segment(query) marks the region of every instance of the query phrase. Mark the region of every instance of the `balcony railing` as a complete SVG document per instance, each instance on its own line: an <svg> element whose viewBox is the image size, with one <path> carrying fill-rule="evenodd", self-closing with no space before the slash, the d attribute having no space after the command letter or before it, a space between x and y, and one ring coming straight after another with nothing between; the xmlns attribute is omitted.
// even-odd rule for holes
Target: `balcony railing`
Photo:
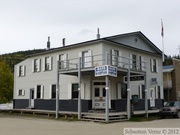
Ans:
<svg viewBox="0 0 180 135"><path fill-rule="evenodd" d="M107 65L111 65L120 68L124 69L128 69L130 67L131 70L140 71L145 71L146 67L146 63L144 61L140 61L136 60L137 61L124 57L116 56L111 54L107 54L109 55L107 56L104 54L101 54L97 55L82 57L81 60L81 65L80 63L81 69L90 68L94 68L98 66ZM74 58L72 59L68 59L63 61L59 61L59 65L60 71L71 70L77 70L78 68L78 59L80 58ZM107 62L105 57L108 57Z"/></svg>

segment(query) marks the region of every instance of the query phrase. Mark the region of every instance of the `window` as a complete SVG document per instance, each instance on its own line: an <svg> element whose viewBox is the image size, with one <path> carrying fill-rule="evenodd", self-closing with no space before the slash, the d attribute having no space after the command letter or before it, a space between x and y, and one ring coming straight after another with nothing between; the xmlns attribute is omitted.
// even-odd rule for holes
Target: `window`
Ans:
<svg viewBox="0 0 180 135"><path fill-rule="evenodd" d="M20 96L24 96L25 94L25 90L19 89L17 95Z"/></svg>
<svg viewBox="0 0 180 135"><path fill-rule="evenodd" d="M106 97L106 90L107 89L103 88L103 97Z"/></svg>
<svg viewBox="0 0 180 135"><path fill-rule="evenodd" d="M141 99L145 99L145 85L139 85L139 98Z"/></svg>
<svg viewBox="0 0 180 135"><path fill-rule="evenodd" d="M33 62L33 72L40 72L40 59L34 59Z"/></svg>
<svg viewBox="0 0 180 135"><path fill-rule="evenodd" d="M78 84L72 84L72 99L77 99L78 97Z"/></svg>
<svg viewBox="0 0 180 135"><path fill-rule="evenodd" d="M144 71L145 69L145 65L144 58L141 56L139 56L139 62L138 60L139 65L138 69Z"/></svg>
<svg viewBox="0 0 180 135"><path fill-rule="evenodd" d="M20 67L19 65L18 72L18 76L21 76L19 77L25 76L25 67L26 66L22 65Z"/></svg>
<svg viewBox="0 0 180 135"><path fill-rule="evenodd" d="M100 89L99 88L95 88L95 97L99 97L100 93Z"/></svg>
<svg viewBox="0 0 180 135"><path fill-rule="evenodd" d="M114 66L118 66L122 67L122 58L121 54L122 56L121 51L112 49L111 52L111 56L112 54L111 59L111 64Z"/></svg>
<svg viewBox="0 0 180 135"><path fill-rule="evenodd" d="M44 71L48 71L52 70L52 57L45 57L45 61L44 59L45 63L45 64L44 67L45 65Z"/></svg>
<svg viewBox="0 0 180 135"><path fill-rule="evenodd" d="M36 98L38 99L42 99L43 97L44 92L43 91L43 85L37 85L36 90Z"/></svg>
<svg viewBox="0 0 180 135"><path fill-rule="evenodd" d="M37 87L37 98L41 98L41 86L39 84Z"/></svg>
<svg viewBox="0 0 180 135"><path fill-rule="evenodd" d="M68 67L68 62L67 64L68 60L67 59L68 55L66 54L61 54L59 55L58 55L57 59L59 62L60 69L64 69Z"/></svg>
<svg viewBox="0 0 180 135"><path fill-rule="evenodd" d="M156 59L152 59L150 60L151 70L153 72L158 72L158 61Z"/></svg>
<svg viewBox="0 0 180 135"><path fill-rule="evenodd" d="M132 69L136 70L137 68L137 56L133 54L132 55L132 59L131 57L132 64L131 62L132 66Z"/></svg>
<svg viewBox="0 0 180 135"><path fill-rule="evenodd" d="M112 50L112 65L114 66L118 66L118 61L119 51L115 50Z"/></svg>
<svg viewBox="0 0 180 135"><path fill-rule="evenodd" d="M86 51L80 52L80 55L82 59L82 63L81 67L84 68L93 66L92 65L92 52L93 51L90 50Z"/></svg>
<svg viewBox="0 0 180 135"><path fill-rule="evenodd" d="M156 99L160 99L160 86L155 86L155 97Z"/></svg>
<svg viewBox="0 0 180 135"><path fill-rule="evenodd" d="M65 67L65 62L64 55L59 55L60 67L60 69L64 69Z"/></svg>
<svg viewBox="0 0 180 135"><path fill-rule="evenodd" d="M83 53L82 51L82 67L88 67L87 63L88 61L88 51L84 51Z"/></svg>
<svg viewBox="0 0 180 135"><path fill-rule="evenodd" d="M51 98L56 98L56 85L51 85Z"/></svg>
<svg viewBox="0 0 180 135"><path fill-rule="evenodd" d="M123 83L121 85L121 97L125 99L127 99L127 84Z"/></svg>

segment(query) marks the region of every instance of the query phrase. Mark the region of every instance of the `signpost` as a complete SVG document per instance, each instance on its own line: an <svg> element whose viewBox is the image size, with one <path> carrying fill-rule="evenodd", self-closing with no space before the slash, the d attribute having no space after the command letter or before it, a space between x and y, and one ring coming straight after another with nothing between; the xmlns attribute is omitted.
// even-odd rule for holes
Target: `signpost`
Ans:
<svg viewBox="0 0 180 135"><path fill-rule="evenodd" d="M101 66L95 67L95 75L96 77L101 76L108 76L106 75L110 76L117 77L117 67L112 66L108 65L105 65Z"/></svg>
<svg viewBox="0 0 180 135"><path fill-rule="evenodd" d="M109 82L109 76L117 77L117 67L112 66L108 65L105 65L101 66L95 67L95 77L101 76L105 76L106 84L106 101L105 105L106 103L105 114L106 122L110 121L109 120L109 85L108 80ZM108 55L106 54L107 59L108 59ZM106 63L108 64L107 60Z"/></svg>

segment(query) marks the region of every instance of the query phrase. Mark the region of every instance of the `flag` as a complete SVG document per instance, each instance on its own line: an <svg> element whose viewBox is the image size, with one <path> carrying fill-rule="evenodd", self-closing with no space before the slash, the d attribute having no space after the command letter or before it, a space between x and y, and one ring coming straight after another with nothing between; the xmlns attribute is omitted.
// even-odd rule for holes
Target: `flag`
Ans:
<svg viewBox="0 0 180 135"><path fill-rule="evenodd" d="M161 32L161 36L164 37L164 30L163 25L163 21L161 19L161 24L162 28Z"/></svg>

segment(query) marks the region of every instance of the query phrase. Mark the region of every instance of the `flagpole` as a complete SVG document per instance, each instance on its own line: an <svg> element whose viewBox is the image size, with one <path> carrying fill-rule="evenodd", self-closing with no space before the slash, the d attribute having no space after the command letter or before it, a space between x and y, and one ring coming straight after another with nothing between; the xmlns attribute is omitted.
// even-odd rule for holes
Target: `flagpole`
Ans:
<svg viewBox="0 0 180 135"><path fill-rule="evenodd" d="M163 66L164 58L164 31L163 22L161 18L162 32L161 30L162 42L162 66ZM164 79L163 74L163 67L162 68L162 87L161 85L162 94L160 95L161 99L164 99L164 86L163 77Z"/></svg>
<svg viewBox="0 0 180 135"><path fill-rule="evenodd" d="M161 18L162 32L161 30L162 42L162 60L164 63L164 31L163 22Z"/></svg>
<svg viewBox="0 0 180 135"><path fill-rule="evenodd" d="M162 60L164 63L164 37L162 35Z"/></svg>

